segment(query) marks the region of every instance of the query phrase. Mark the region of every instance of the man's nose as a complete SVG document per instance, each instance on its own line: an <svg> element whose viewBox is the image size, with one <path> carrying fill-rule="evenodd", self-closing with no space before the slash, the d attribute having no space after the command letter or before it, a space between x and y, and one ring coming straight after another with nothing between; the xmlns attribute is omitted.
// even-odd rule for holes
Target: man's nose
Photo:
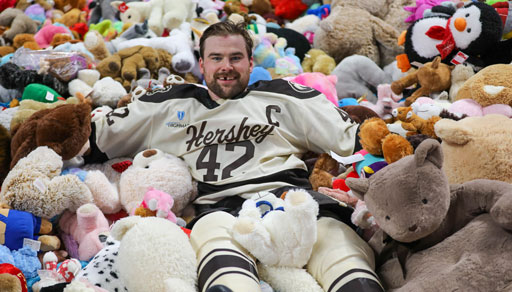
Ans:
<svg viewBox="0 0 512 292"><path fill-rule="evenodd" d="M225 71L229 71L233 69L233 67L231 61L228 59L224 59L222 62L221 66L221 70Z"/></svg>

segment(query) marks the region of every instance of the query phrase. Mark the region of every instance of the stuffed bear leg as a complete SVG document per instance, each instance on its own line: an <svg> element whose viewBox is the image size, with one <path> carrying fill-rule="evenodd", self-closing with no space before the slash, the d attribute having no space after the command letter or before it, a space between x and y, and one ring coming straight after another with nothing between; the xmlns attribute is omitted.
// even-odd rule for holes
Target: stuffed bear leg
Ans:
<svg viewBox="0 0 512 292"><path fill-rule="evenodd" d="M350 227L343 223L334 219L326 217L323 217L318 220L318 239L313 248L313 252L307 265L307 270L320 284L325 291L333 292L354 291L384 291L374 271L375 267L374 254L372 250L367 243L356 234Z"/></svg>
<svg viewBox="0 0 512 292"><path fill-rule="evenodd" d="M236 292L257 292L261 291L255 262L243 248L232 238L231 231L235 221L235 217L225 212L215 212L206 215L195 223L190 236L191 243L196 253L198 262L198 286L200 292L205 292L209 287L220 284L225 286Z"/></svg>

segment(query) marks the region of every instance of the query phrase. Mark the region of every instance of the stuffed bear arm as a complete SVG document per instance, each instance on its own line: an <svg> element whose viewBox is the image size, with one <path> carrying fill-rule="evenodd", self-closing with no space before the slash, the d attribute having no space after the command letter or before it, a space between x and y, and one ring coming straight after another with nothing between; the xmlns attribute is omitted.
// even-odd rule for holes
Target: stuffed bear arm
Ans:
<svg viewBox="0 0 512 292"><path fill-rule="evenodd" d="M512 230L512 184L504 182L484 179L478 179L464 183L457 188L457 199L462 201L466 214L472 218L482 213L490 213L494 221L505 229Z"/></svg>

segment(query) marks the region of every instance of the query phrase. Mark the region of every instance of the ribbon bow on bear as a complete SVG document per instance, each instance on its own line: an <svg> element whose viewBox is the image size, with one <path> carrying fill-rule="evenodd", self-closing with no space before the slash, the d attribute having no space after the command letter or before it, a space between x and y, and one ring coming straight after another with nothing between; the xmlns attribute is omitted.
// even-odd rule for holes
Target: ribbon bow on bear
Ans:
<svg viewBox="0 0 512 292"><path fill-rule="evenodd" d="M446 27L438 26L434 26L430 27L428 31L425 34L431 38L438 40L442 40L442 42L436 45L436 47L440 53L442 59L445 59L453 50L456 46L454 39L449 27L451 21L451 17L447 22Z"/></svg>

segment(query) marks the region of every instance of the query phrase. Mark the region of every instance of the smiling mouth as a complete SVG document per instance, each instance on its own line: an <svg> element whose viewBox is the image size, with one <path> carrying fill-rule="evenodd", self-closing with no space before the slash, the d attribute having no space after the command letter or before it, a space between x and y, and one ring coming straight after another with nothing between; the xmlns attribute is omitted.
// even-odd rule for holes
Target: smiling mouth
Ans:
<svg viewBox="0 0 512 292"><path fill-rule="evenodd" d="M225 77L221 77L217 78L220 80L227 81L235 80L235 77L231 77L223 76Z"/></svg>

